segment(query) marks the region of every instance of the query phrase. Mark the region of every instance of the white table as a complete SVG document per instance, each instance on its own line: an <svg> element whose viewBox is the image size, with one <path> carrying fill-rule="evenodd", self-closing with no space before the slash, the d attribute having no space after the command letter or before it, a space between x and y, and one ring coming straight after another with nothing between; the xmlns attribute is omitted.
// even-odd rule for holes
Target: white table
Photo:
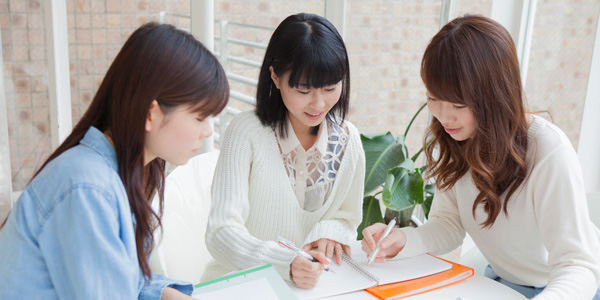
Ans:
<svg viewBox="0 0 600 300"><path fill-rule="evenodd" d="M422 294L401 299L414 300L455 300L459 297L463 300L519 300L526 299L523 295L504 285L486 277L475 274L474 276L456 284ZM371 300L378 299L364 291L360 291L325 298L329 300L335 299L342 300Z"/></svg>

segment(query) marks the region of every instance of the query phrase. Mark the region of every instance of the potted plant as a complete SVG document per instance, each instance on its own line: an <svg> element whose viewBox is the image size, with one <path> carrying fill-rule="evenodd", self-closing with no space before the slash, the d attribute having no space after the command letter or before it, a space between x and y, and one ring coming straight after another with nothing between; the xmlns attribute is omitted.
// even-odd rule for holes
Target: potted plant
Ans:
<svg viewBox="0 0 600 300"><path fill-rule="evenodd" d="M397 217L397 227L409 226L414 208L420 204L427 218L435 190L434 184L428 183L423 180L422 174L427 166L415 167L415 162L423 150L422 148L414 155L410 156L405 140L409 130L416 117L424 108L427 104L423 104L412 118L406 129L404 134L396 138L390 133L372 135L360 134L366 159L366 169L363 208L363 219L358 229L358 238L362 240L362 229L378 222L388 223L392 218ZM381 214L380 201L379 196L385 206L385 214Z"/></svg>

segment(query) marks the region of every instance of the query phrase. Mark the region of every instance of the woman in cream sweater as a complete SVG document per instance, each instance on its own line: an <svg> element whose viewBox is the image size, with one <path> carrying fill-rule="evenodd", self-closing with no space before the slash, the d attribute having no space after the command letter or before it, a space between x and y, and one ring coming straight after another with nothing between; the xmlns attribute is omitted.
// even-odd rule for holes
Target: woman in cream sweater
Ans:
<svg viewBox="0 0 600 300"><path fill-rule="evenodd" d="M224 137L212 187L212 204L206 236L207 247L214 259L207 267L203 280L210 280L233 270L271 263L284 278L294 281L299 288L313 287L334 253L349 252L348 243L356 239L356 229L361 220L364 173L365 169L364 154L357 129L344 118L348 110L350 89L350 78L348 58L344 43L333 25L323 17L307 14L290 15L279 25L270 40L259 76L256 111L242 113L231 122ZM311 262L278 245L275 240L280 235L306 250L314 249L311 254L321 262Z"/></svg>

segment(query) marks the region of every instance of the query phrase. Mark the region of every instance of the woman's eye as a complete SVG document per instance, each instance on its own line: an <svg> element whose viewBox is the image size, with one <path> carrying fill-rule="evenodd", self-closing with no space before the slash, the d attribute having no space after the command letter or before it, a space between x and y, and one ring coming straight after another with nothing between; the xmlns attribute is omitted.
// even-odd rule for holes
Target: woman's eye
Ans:
<svg viewBox="0 0 600 300"><path fill-rule="evenodd" d="M309 91L296 90L298 91L298 92L304 95L310 94L309 93Z"/></svg>
<svg viewBox="0 0 600 300"><path fill-rule="evenodd" d="M335 90L337 88L333 87L335 88L329 88L325 89L325 91L330 92Z"/></svg>
<svg viewBox="0 0 600 300"><path fill-rule="evenodd" d="M457 105L452 106L456 109L462 109L467 107L463 105L464 106Z"/></svg>
<svg viewBox="0 0 600 300"><path fill-rule="evenodd" d="M436 101L436 99L429 97L427 97L427 101Z"/></svg>
<svg viewBox="0 0 600 300"><path fill-rule="evenodd" d="M199 117L195 119L199 122L204 122L204 119Z"/></svg>

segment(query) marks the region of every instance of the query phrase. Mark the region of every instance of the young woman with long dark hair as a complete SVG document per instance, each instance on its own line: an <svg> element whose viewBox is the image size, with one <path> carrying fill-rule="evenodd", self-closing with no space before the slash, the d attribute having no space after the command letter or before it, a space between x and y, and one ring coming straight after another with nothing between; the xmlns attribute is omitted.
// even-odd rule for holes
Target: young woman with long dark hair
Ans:
<svg viewBox="0 0 600 300"><path fill-rule="evenodd" d="M347 244L356 239L356 229L361 220L365 162L358 130L344 119L348 110L350 85L350 73L347 52L342 39L332 24L323 17L309 14L299 14L287 17L273 33L267 48L258 81L256 110L242 113L231 122L224 137L212 187L212 204L206 236L207 247L214 259L207 267L203 279L208 280L234 270L268 263L274 265L283 278L291 280L300 288L310 288L316 284L324 267L321 263L311 262L278 245L274 240L280 235L306 250L315 248L314 256L327 265L334 252L348 251Z"/></svg>
<svg viewBox="0 0 600 300"><path fill-rule="evenodd" d="M600 280L600 233L590 220L579 161L570 141L560 129L541 117L526 112L516 49L508 31L497 22L481 16L466 16L457 18L446 25L435 35L425 51L421 67L421 76L427 89L428 108L434 118L429 128L425 148L430 176L436 179L437 188L428 222L419 228L404 228L395 230L380 244L383 248L375 260L382 262L387 257L404 257L427 253L444 253L459 247L467 231L489 263L485 275L514 289L529 298L542 299L600 299L598 288ZM363 251L371 253L385 228L384 224L376 224L364 229Z"/></svg>
<svg viewBox="0 0 600 300"><path fill-rule="evenodd" d="M190 298L177 290L191 294L192 285L151 274L149 256L153 246L153 231L160 227L164 189L165 161L178 165L183 164L199 150L202 138L213 134L206 118L220 112L227 103L229 88L225 73L215 57L199 42L189 34L172 26L150 23L141 27L131 35L111 65L87 111L68 137L50 156L30 181L9 217L0 236L0 299L161 299ZM161 212L153 212L150 201L157 192L159 196Z"/></svg>

